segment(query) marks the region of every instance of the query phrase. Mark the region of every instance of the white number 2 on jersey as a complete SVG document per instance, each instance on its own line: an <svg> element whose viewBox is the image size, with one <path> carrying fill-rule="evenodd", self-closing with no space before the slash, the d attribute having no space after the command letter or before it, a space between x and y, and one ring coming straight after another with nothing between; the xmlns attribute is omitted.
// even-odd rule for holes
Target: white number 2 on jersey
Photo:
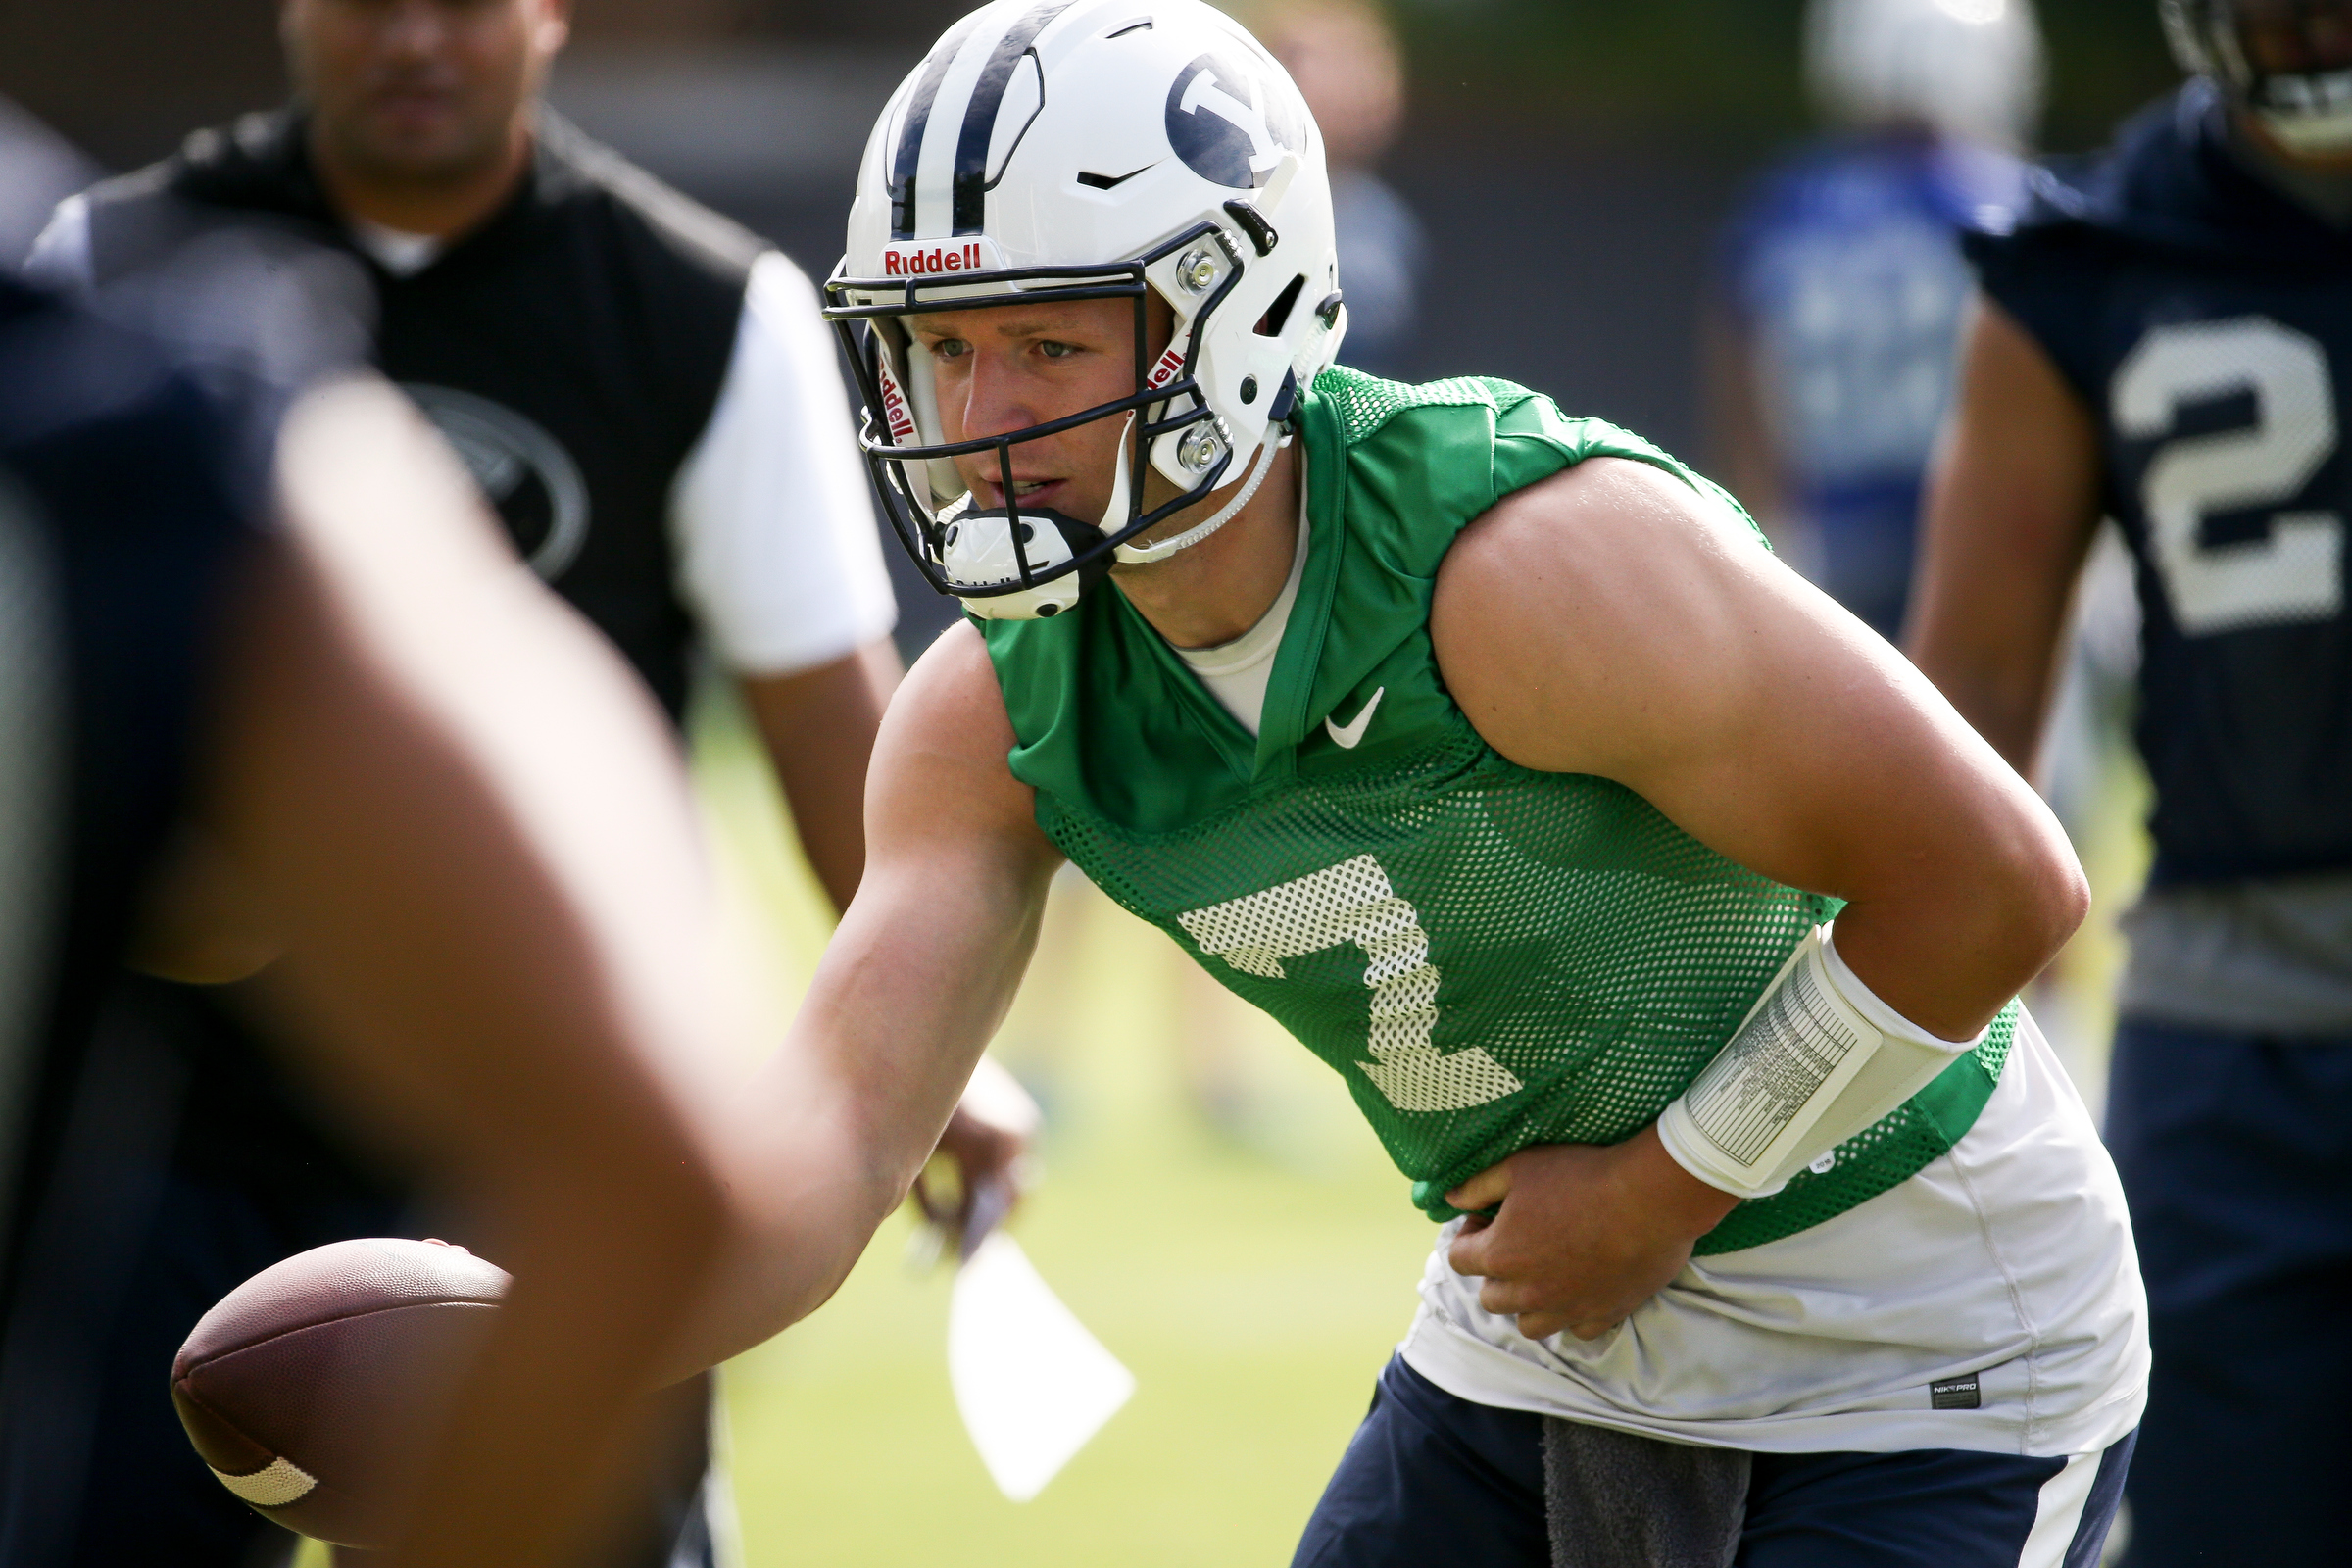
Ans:
<svg viewBox="0 0 2352 1568"><path fill-rule="evenodd" d="M1397 896L1376 858L1365 854L1317 872L1232 901L1178 915L1179 922L1203 951L1245 972L1278 980L1286 976L1281 961L1348 944L1362 948L1370 961L1363 978L1372 991L1367 1048L1375 1060L1356 1064L1393 1104L1404 1111L1438 1111L1474 1107L1520 1090L1521 1081L1478 1047L1443 1054L1432 1045L1440 974L1430 960L1428 938L1413 905Z"/></svg>
<svg viewBox="0 0 2352 1568"><path fill-rule="evenodd" d="M2251 392L2257 409L2252 427L2169 441L2152 457L2142 480L2142 496L2154 560L2183 634L2209 635L2255 626L2331 618L2341 611L2344 518L2334 511L2274 512L2266 538L2210 546L2199 537L2208 514L2290 501L2335 450L2338 430L2327 359L2315 339L2263 317L2161 326L2151 329L2114 373L2110 416L2125 438L2162 437L2174 427L2181 404Z"/></svg>

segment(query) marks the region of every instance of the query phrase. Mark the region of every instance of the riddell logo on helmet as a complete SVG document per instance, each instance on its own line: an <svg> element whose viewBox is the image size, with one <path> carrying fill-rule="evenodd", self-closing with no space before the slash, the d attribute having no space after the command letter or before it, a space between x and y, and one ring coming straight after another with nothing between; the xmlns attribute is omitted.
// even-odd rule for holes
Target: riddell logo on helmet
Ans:
<svg viewBox="0 0 2352 1568"><path fill-rule="evenodd" d="M1150 372L1145 384L1147 388L1155 388L1171 380L1183 367L1185 358L1185 345L1181 342L1170 344Z"/></svg>
<svg viewBox="0 0 2352 1568"><path fill-rule="evenodd" d="M1004 266L995 243L984 236L940 243L912 244L902 242L886 245L881 256L883 275L893 277L930 276L965 271L990 270Z"/></svg>
<svg viewBox="0 0 2352 1568"><path fill-rule="evenodd" d="M917 442L917 429L905 395L887 358L879 362L881 397L885 421L895 445L911 445Z"/></svg>
<svg viewBox="0 0 2352 1568"><path fill-rule="evenodd" d="M894 249L886 250L883 255L884 272L888 276L919 275L979 269L977 243L968 242L960 246L903 252Z"/></svg>

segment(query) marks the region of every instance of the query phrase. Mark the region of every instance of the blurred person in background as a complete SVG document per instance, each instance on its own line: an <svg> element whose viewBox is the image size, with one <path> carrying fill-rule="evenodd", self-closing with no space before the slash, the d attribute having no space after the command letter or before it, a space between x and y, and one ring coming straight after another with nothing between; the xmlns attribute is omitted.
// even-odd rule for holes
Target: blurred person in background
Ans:
<svg viewBox="0 0 2352 1568"><path fill-rule="evenodd" d="M388 387L337 373L339 353L265 266L220 267L204 292L206 348L155 338L0 275L0 1558L16 1568L101 1561L150 1568L220 1559L197 1546L101 1547L75 1531L77 1507L133 1515L159 1505L153 1474L84 1464L120 1412L78 1378L96 1334L70 1285L125 1254L118 1229L143 1226L139 1189L162 1177L151 1155L186 1068L107 993L127 950L170 969L235 974L283 945L273 981L305 1068L384 1135L431 1150L437 1174L492 1234L515 1283L418 1474L394 1565L543 1565L605 1529L642 1444L640 1391L662 1376L714 1270L748 1223L746 1167L729 1157L720 1077L742 1023L685 778L656 711L598 637L524 576L444 448ZM270 342L260 358L211 352L229 339ZM161 1397L170 1354L134 1369ZM69 1188L116 1202L59 1204Z"/></svg>
<svg viewBox="0 0 2352 1568"><path fill-rule="evenodd" d="M674 720L684 714L697 642L740 688L785 791L807 858L838 908L855 894L863 860L861 803L867 754L899 666L887 636L895 614L829 341L806 276L774 249L587 140L539 102L549 69L567 36L569 0L283 0L279 24L297 96L291 107L192 135L178 155L62 203L32 253L35 276L99 292L129 287L226 231L261 231L346 258L364 272L373 362L419 405L463 458L532 569L609 637ZM272 1529L220 1491L186 1449L157 1372L210 1302L271 1261L331 1240L413 1229L405 1184L350 1145L276 1070L243 993L125 974L117 1000L189 1063L183 1102L154 1127L167 1169L125 1254L80 1306L92 1327L76 1395L105 1408L88 1464L143 1495L135 1511L89 1493L79 1561L235 1562ZM704 1562L710 1555L706 1399L690 1391L675 1396L673 1458L645 1530L645 1562ZM1017 1121L969 1110L949 1131L967 1218L985 1193L1001 1213L1023 1134Z"/></svg>
<svg viewBox="0 0 2352 1568"><path fill-rule="evenodd" d="M685 710L697 639L740 683L788 795L808 859L838 907L854 893L861 860L859 803L866 750L897 670L886 639L896 613L848 440L848 416L808 282L780 252L585 139L539 101L546 77L567 35L569 0L284 0L279 20L297 98L291 107L193 134L179 155L64 202L29 262L36 278L95 288L151 267L209 228L263 223L359 258L372 283L376 362L417 401L466 462L534 569L611 637L674 717Z"/></svg>
<svg viewBox="0 0 2352 1568"><path fill-rule="evenodd" d="M1428 250L1422 224L1403 198L1376 172L1376 165L1396 139L1404 111L1406 79L1399 45L1382 10L1373 0L1276 0L1260 8L1243 8L1261 41L1289 72L1324 135L1339 247L1347 259L1346 289L1350 325L1346 346L1347 363L1381 377L1402 377L1412 368L1417 343L1419 300Z"/></svg>
<svg viewBox="0 0 2352 1568"><path fill-rule="evenodd" d="M1708 397L1724 478L1793 564L1885 637L1897 636L1911 578L1921 483L1948 400L1968 275L1957 238L1963 226L1996 226L2022 198L2022 169L2015 157L2038 115L2042 72L2038 33L2029 0L1813 0L1806 15L1806 74L1815 100L1839 132L1793 155L1759 178L1726 236L1717 318L1709 334Z"/></svg>
<svg viewBox="0 0 2352 1568"><path fill-rule="evenodd" d="M2168 0L2161 12L2189 82L2123 126L2107 155L2034 176L2034 201L2012 234L1970 239L1983 294L1970 328L1957 414L1932 491L1910 648L1919 665L2015 766L2032 766L2068 604L2101 514L2114 517L2132 551L2142 613L2137 738L2154 785L2154 868L2132 913L2106 1129L2128 1191L2150 1296L2154 1366L2146 1423L2130 1486L2132 1565L2340 1561L2352 1515L2340 1473L2352 1451L2352 1347L2341 1331L2352 1275L2352 619L2346 615L2352 467L2339 448L2352 370L2352 4L2344 0Z"/></svg>

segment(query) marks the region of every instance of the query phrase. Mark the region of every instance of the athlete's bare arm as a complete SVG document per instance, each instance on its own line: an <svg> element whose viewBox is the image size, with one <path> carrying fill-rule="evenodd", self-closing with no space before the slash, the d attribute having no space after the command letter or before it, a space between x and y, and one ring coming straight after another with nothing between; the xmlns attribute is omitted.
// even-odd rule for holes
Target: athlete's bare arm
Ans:
<svg viewBox="0 0 2352 1568"><path fill-rule="evenodd" d="M1034 792L1011 777L1005 759L1015 739L980 635L961 623L943 635L909 672L884 718L873 757L866 812L867 863L858 893L827 950L790 1035L748 1100L774 1163L764 1200L775 1205L777 1232L795 1240L763 1252L763 1271L745 1274L724 1311L697 1341L709 1360L757 1343L821 1304L845 1276L876 1227L906 1196L1012 999L1036 939L1048 883L1061 858L1034 823Z"/></svg>
<svg viewBox="0 0 2352 1568"><path fill-rule="evenodd" d="M869 760L884 710L906 672L894 645L885 637L826 664L781 676L743 677L743 692L782 788L805 855L837 910L847 910L857 893L867 858L863 814ZM924 1212L959 1236L973 1221L985 1189L994 1186L1007 1202L1018 1196L1020 1163L1038 1123L1038 1107L1003 1067L984 1061L987 1089L960 1100L938 1146L956 1165L956 1201L942 1206L925 1198Z"/></svg>
<svg viewBox="0 0 2352 1568"><path fill-rule="evenodd" d="M1918 668L2018 771L2031 775L2053 682L2057 649L2074 587L2099 518L2100 461L2095 421L2038 345L1999 307L1980 298L1968 336L1959 398L1928 488L1918 579L1904 641Z"/></svg>
<svg viewBox="0 0 2352 1568"><path fill-rule="evenodd" d="M1497 751L1528 767L1609 776L1635 790L1702 843L1772 879L1845 899L1838 949L1858 976L1907 1018L1950 1040L1973 1035L2039 969L2082 917L2086 894L2063 831L2032 791L1898 654L1761 548L1732 511L1649 465L1603 458L1514 495L1467 529L1441 569L1431 626L1443 670L1465 713Z"/></svg>
<svg viewBox="0 0 2352 1568"><path fill-rule="evenodd" d="M1956 1041L1974 1034L2049 960L2087 906L2082 877L2060 828L2036 797L1896 653L1761 548L1730 509L1649 465L1603 458L1511 496L1465 531L1441 568L1431 625L1440 665L1461 709L1495 750L1528 767L1609 776L1637 791L1693 837L1765 876L1849 901L1838 923L1839 953L1865 984L1920 1027ZM1665 1284L1733 1200L1674 1165L1651 1129L1614 1149L1563 1146L1529 1151L1464 1185L1454 1203L1475 1210L1511 1195L1494 1225L1456 1244L1455 1266L1485 1277L1488 1309L1520 1313L1524 1333L1600 1332Z"/></svg>

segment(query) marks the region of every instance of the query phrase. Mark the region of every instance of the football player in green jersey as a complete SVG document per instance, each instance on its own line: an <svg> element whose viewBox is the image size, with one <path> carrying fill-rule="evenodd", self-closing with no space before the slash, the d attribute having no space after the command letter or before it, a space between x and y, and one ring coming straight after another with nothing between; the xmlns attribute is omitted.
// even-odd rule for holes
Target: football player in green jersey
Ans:
<svg viewBox="0 0 2352 1568"><path fill-rule="evenodd" d="M1440 1231L1417 1317L1300 1548L1300 1563L1803 1562L2071 1563L2094 1560L2127 1463L2145 1378L2144 1310L2119 1190L2082 1108L2013 999L2083 914L2082 876L2040 802L1890 649L1775 561L1731 498L1639 438L1497 380L1400 387L1331 367L1346 317L1317 131L1283 73L1236 24L1194 0L1000 0L954 27L894 97L868 145L831 308L864 384L869 464L906 545L971 614L924 657L885 718L869 791L870 868L773 1073L816 1180L799 1194L807 1242L783 1287L799 1310L820 1300L908 1183L1021 976L1052 871L1065 857L1338 1069Z"/></svg>

